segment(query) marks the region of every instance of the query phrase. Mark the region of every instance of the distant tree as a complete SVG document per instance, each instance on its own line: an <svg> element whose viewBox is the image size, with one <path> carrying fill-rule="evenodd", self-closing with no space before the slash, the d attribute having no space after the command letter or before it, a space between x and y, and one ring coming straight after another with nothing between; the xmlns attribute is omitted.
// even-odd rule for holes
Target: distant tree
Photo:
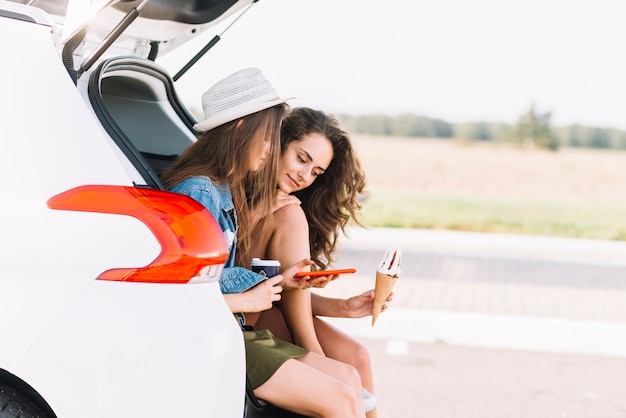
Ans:
<svg viewBox="0 0 626 418"><path fill-rule="evenodd" d="M454 137L454 126L451 124L442 120L436 119L432 119L435 131L435 136L439 138L450 138Z"/></svg>
<svg viewBox="0 0 626 418"><path fill-rule="evenodd" d="M561 127L551 127L551 113L538 114L533 104L527 113L521 116L515 126L497 122L469 122L457 124L451 124L442 120L410 114L403 114L393 117L381 114L350 115L341 113L337 115L345 129L353 133L387 136L421 137L436 138L450 138L455 137L473 141L512 142L525 146L529 144L556 151L560 146L615 149L626 150L626 131L609 128L601 128L578 125L579 124ZM200 118L201 113L198 109L192 109Z"/></svg>
<svg viewBox="0 0 626 418"><path fill-rule="evenodd" d="M611 148L614 149L618 149L622 150L626 149L626 132L615 129L610 129L609 132L611 139Z"/></svg>
<svg viewBox="0 0 626 418"><path fill-rule="evenodd" d="M483 141L490 141L494 139L493 137L488 123L484 122L467 122L456 126L455 131L457 137L470 140Z"/></svg>
<svg viewBox="0 0 626 418"><path fill-rule="evenodd" d="M600 128L593 128L591 131L591 135L589 145L589 147L594 148L611 148L610 134L605 130Z"/></svg>
<svg viewBox="0 0 626 418"><path fill-rule="evenodd" d="M585 142L585 129L581 126L577 124L570 126L565 129L565 135L563 135L562 142L563 144L567 144L573 147L580 147L584 146Z"/></svg>
<svg viewBox="0 0 626 418"><path fill-rule="evenodd" d="M428 137L427 128L424 123L425 118L409 114L403 114L394 118L392 124L391 129L392 135L396 136L413 137Z"/></svg>
<svg viewBox="0 0 626 418"><path fill-rule="evenodd" d="M427 117L408 114L403 114L394 118L391 122L392 135L398 136L415 137L426 137L449 138L453 136L453 129L452 125L444 121L436 119L432 119Z"/></svg>
<svg viewBox="0 0 626 418"><path fill-rule="evenodd" d="M611 128L603 128L583 126L577 124L555 129L561 145L576 147L611 149L615 149L622 150L626 149L626 132Z"/></svg>
<svg viewBox="0 0 626 418"><path fill-rule="evenodd" d="M391 128L391 121L389 117L385 115L377 114L373 115L366 115L358 118L356 128L358 132L362 133L366 133L374 135L390 135L392 131Z"/></svg>
<svg viewBox="0 0 626 418"><path fill-rule="evenodd" d="M356 115L339 114L338 117L341 122L342 126L350 132L374 135L392 135L391 122L391 118L385 115L380 114Z"/></svg>
<svg viewBox="0 0 626 418"><path fill-rule="evenodd" d="M536 112L534 104L532 104L528 112L520 117L517 124L514 129L513 134L514 140L522 146L532 145L551 150L558 150L559 146L558 139L552 130L551 123L551 112L541 114Z"/></svg>

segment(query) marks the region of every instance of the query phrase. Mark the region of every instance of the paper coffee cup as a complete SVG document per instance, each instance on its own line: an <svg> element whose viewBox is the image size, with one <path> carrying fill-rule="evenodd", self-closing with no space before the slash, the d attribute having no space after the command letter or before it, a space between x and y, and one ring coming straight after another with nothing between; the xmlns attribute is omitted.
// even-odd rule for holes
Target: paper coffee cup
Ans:
<svg viewBox="0 0 626 418"><path fill-rule="evenodd" d="M256 258L253 258L251 264L251 270L257 273L267 277L272 277L279 274L280 266L280 262L277 260L272 260Z"/></svg>

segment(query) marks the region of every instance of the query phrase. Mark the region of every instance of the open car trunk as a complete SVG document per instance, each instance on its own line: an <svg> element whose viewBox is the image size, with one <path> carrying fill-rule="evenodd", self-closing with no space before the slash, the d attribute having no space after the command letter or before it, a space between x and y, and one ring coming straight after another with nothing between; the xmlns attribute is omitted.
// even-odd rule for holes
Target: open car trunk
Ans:
<svg viewBox="0 0 626 418"><path fill-rule="evenodd" d="M164 68L154 62L156 58L176 48L224 19L244 13L257 0L134 0L130 1L106 0L35 0L39 7L52 13L69 14L74 7L86 9L85 3L91 3L89 10L95 13L93 17L74 27L60 25L59 46L65 67L83 95L88 101L106 132L119 147L146 183L137 185L163 189L159 178L179 154L197 139L192 127L196 121L185 105L178 99L173 79L181 76L220 39L217 35L172 77Z"/></svg>
<svg viewBox="0 0 626 418"><path fill-rule="evenodd" d="M89 100L102 125L109 135L119 146L147 182L147 186L162 189L160 177L163 173L181 152L195 141L196 137L192 127L197 122L177 96L172 79L164 69L150 60L132 57L116 57L104 61L90 74L87 86Z"/></svg>

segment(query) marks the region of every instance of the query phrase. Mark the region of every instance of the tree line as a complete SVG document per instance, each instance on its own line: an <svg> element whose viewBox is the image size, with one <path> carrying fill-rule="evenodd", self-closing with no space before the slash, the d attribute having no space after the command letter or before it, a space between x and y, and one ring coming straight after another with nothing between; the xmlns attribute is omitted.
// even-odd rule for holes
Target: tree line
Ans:
<svg viewBox="0 0 626 418"><path fill-rule="evenodd" d="M532 104L530 109L519 118L516 124L511 124L488 122L470 122L454 124L438 119L410 114L404 114L396 116L388 116L379 114L357 115L342 114L338 115L345 129L354 133L389 136L433 138L457 138L470 141L499 142L516 144L523 147L534 146L551 150L557 150L561 147L576 147L626 150L626 131L616 129L574 125L554 127L551 122L551 113L539 113Z"/></svg>

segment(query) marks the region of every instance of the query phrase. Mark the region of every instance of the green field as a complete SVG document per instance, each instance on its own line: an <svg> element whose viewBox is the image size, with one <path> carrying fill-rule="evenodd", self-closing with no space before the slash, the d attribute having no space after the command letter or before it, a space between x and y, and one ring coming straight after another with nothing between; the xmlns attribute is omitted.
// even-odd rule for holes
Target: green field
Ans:
<svg viewBox="0 0 626 418"><path fill-rule="evenodd" d="M364 222L368 226L376 226L525 234L615 240L626 240L626 152L582 149L566 149L555 152L539 150L524 150L487 144L468 145L449 140L434 140L357 136L354 140L366 172L369 194L363 205Z"/></svg>

